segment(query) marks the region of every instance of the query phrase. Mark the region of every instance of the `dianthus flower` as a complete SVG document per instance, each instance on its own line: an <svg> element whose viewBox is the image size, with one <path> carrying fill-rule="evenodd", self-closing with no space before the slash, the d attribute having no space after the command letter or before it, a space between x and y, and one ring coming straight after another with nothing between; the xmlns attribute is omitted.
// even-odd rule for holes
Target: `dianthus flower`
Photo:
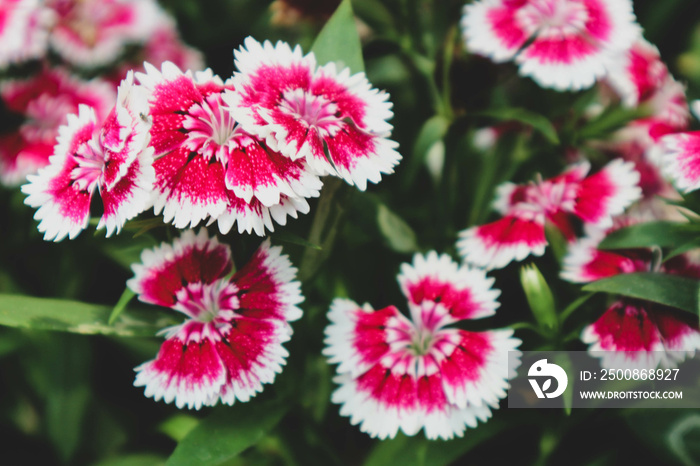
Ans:
<svg viewBox="0 0 700 466"><path fill-rule="evenodd" d="M25 61L43 57L46 53L48 41L48 31L54 19L53 13L39 0L0 0L0 45L0 69Z"/></svg>
<svg viewBox="0 0 700 466"><path fill-rule="evenodd" d="M111 64L116 61L129 45L145 43L154 29L159 7L154 0L52 0L48 3L56 12L56 23L52 29L49 41L53 49L65 60L74 65L85 68L94 68Z"/></svg>
<svg viewBox="0 0 700 466"><path fill-rule="evenodd" d="M55 144L59 127L66 124L68 114L77 113L81 104L92 107L95 111L98 121L104 121L114 104L116 97L113 87L106 82L96 79L84 81L59 68L45 69L29 79L8 81L0 85L0 96L8 109L24 119L17 130L0 136L0 182L9 186L15 186L24 182L28 174L36 173L38 169L47 165Z"/></svg>
<svg viewBox="0 0 700 466"><path fill-rule="evenodd" d="M426 256L416 255L412 264L403 264L398 280L402 290L408 299L410 319L403 315L393 305L376 311L368 304L361 306L350 300L337 298L332 304L328 316L332 323L326 328L325 351L330 363L339 363L335 380L341 386L332 394L332 402L341 404L340 415L350 416L350 422L373 437L393 438L400 428L406 435L414 435L423 428L429 439L461 437L467 427L475 427L478 421L486 421L491 415L491 408L498 408L499 399L504 398L515 367L508 368L508 351L516 351L521 341L512 337L512 330L466 331L451 325L467 319L476 319L493 315L499 304L496 300L500 291L491 288L494 279L488 278L482 270L457 265L448 256L430 252Z"/></svg>
<svg viewBox="0 0 700 466"><path fill-rule="evenodd" d="M560 90L576 90L592 86L595 81L606 74L608 66L616 54L629 48L640 33L632 8L631 0L480 0L465 6L461 23L467 47L470 51L487 56L497 62L504 62L514 59L520 65L520 74L532 77L539 85Z"/></svg>
<svg viewBox="0 0 700 466"><path fill-rule="evenodd" d="M245 402L263 390L262 384L272 383L284 364L288 354L281 344L291 339L292 329L288 322L301 318L302 312L296 305L303 301L299 282L295 280L296 271L279 247L271 247L269 241L264 242L245 266L231 276L233 264L229 247L208 236L204 228L196 235L189 229L171 245L163 243L160 247L142 252L141 263L132 266L135 276L126 283L142 302L168 307L185 315L186 319L182 324L162 330L166 338L155 359L138 366L134 386L145 386L145 396L197 410L220 402L231 405L236 401Z"/></svg>
<svg viewBox="0 0 700 466"><path fill-rule="evenodd" d="M700 334L696 317L686 312L667 306L638 299L624 297L618 299L594 322L583 329L581 336L583 342L589 344L589 350L595 356L601 358L601 366L608 368L631 367L647 368L673 367L687 355L692 357L700 347ZM601 250L596 247L605 234L595 233L571 245L565 260L561 276L565 280L577 283L585 283L621 274L652 271L695 278L700 278L700 263L691 254L681 254L656 265L651 249Z"/></svg>
<svg viewBox="0 0 700 466"><path fill-rule="evenodd" d="M694 191L700 188L700 131L690 131L665 135L661 140L662 148L662 152L659 158L662 169L667 176L672 179L676 187L683 192L689 192ZM696 101L691 105L696 118L700 113L700 101Z"/></svg>
<svg viewBox="0 0 700 466"><path fill-rule="evenodd" d="M98 123L94 109L81 104L77 115L69 115L67 124L59 129L58 140L49 164L36 174L27 176L28 184L22 185L22 190L27 196L25 204L38 208L34 218L40 221L38 228L46 240L60 241L67 236L72 239L88 226L92 196L98 189L105 210L96 228L106 227L107 236L119 231L125 222L151 206L151 190L154 178L152 164L152 149L148 148L148 126L141 117L147 109L145 96L140 88L133 85L133 75L129 74L119 87L116 105L102 124Z"/></svg>
<svg viewBox="0 0 700 466"><path fill-rule="evenodd" d="M393 116L388 94L373 89L363 73L350 74L349 68L338 71L334 62L318 67L313 53L303 55L299 45L293 51L287 43L279 42L273 46L270 42L260 43L249 37L240 50L234 51L237 70L233 79L234 91L225 92L224 98L234 117L246 131L264 140L270 148L293 160L305 160L318 174L338 176L362 190L366 189L367 182L379 183L382 174L393 173L393 168L402 157L394 150L398 145L389 138L392 126L386 121Z"/></svg>
<svg viewBox="0 0 700 466"><path fill-rule="evenodd" d="M586 161L572 166L559 176L527 185L518 185L508 182L500 186L494 206L504 217L499 220L483 225L472 227L461 232L457 245L460 253L466 262L488 269L503 268L514 260L522 260L531 254L541 257L547 244L545 236L545 221L551 222L569 241L575 239L574 220L600 227L611 226L613 215L618 215L640 197L639 176L631 163L616 159L594 174L587 176L590 166Z"/></svg>
<svg viewBox="0 0 700 466"><path fill-rule="evenodd" d="M154 148L156 181L154 208L157 213L163 212L165 222L171 222L178 228L194 227L204 220L217 221L220 232L227 233L236 222L239 232L254 232L263 237L265 229L274 230L272 219L284 226L288 214L296 219L297 211L304 213L310 211L306 197L318 197L322 184L318 176L309 169L304 161L293 161L281 155L255 136L243 130L222 102L222 92L234 89L231 81L224 82L209 69L202 72L183 72L171 62L165 62L161 71L146 63L146 73L136 73L137 78L149 94L149 114L152 121L150 146Z"/></svg>

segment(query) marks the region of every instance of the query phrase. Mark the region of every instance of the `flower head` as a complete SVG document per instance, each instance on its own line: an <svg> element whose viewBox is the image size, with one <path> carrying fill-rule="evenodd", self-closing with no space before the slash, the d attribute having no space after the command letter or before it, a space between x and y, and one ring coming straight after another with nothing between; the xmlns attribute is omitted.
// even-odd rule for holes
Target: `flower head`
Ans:
<svg viewBox="0 0 700 466"><path fill-rule="evenodd" d="M111 85L98 79L87 81L71 76L68 72L59 68L45 69L29 79L4 82L0 88L0 96L8 109L24 118L16 132L0 136L0 179L4 184L12 186L21 184L28 175L47 165L58 135L58 128L67 123L69 114L77 114L81 104L92 107L95 111L98 121L102 121L113 107L116 95Z"/></svg>
<svg viewBox="0 0 700 466"><path fill-rule="evenodd" d="M663 171L673 182L678 189L683 192L690 192L700 188L700 131L689 131L687 132L681 132L665 135L661 140L661 145L662 149L659 157L661 166ZM700 101L696 101L691 105L696 109L700 109Z"/></svg>
<svg viewBox="0 0 700 466"><path fill-rule="evenodd" d="M166 339L156 357L136 368L137 375L134 385L145 387L145 395L177 406L198 409L221 402L230 405L237 401L244 402L261 392L265 383L272 383L284 364L287 353L282 344L290 339L292 330L288 322L300 318L302 313L296 305L303 301L299 282L295 281L296 270L278 247L271 247L269 241L264 242L247 264L231 276L233 265L230 248L207 235L203 228L196 236L190 229L171 245L163 243L160 247L142 252L141 263L132 266L135 276L126 283L143 302L168 307L185 315L184 323L164 330Z"/></svg>
<svg viewBox="0 0 700 466"><path fill-rule="evenodd" d="M422 428L428 438L450 438L463 435L465 429L487 420L509 386L507 380L514 375L508 369L508 351L516 351L520 341L512 337L511 330L475 332L458 329L450 325L462 320L480 318L494 314L500 292L491 288L493 281L482 271L464 266L460 267L447 256L432 252L424 257L416 254L413 264L403 264L398 280L402 290L408 299L410 318L403 315L393 305L376 311L368 304L361 306L347 299L335 299L328 314L331 324L326 328L325 351L330 363L338 363L336 382L341 385L333 394L332 401L341 404L340 415L349 416L352 424L360 424L360 429L373 437L386 438L395 436L399 429L408 435L414 435Z"/></svg>
<svg viewBox="0 0 700 466"><path fill-rule="evenodd" d="M299 46L292 50L287 43L279 42L273 46L270 42L260 43L249 37L245 42L245 47L235 51L237 71L232 79L235 90L224 93L224 99L236 119L246 131L266 141L267 145L292 160L303 159L320 175L331 174L340 177L362 190L366 189L367 181L378 183L382 174L392 173L401 156L394 150L398 145L388 138L393 127L386 121L393 116L387 94L372 88L363 72L351 75L349 69L338 70L334 62L318 68L314 54L303 55Z"/></svg>
<svg viewBox="0 0 700 466"><path fill-rule="evenodd" d="M163 211L165 220L180 228L195 226L204 220L217 221L221 233L227 233L236 222L239 232L253 230L259 235L264 235L265 229L273 230L272 218L284 226L287 214L296 218L297 212L307 213L309 208L306 198L318 196L321 185L320 178L310 171L304 161L293 161L283 156L240 126L222 100L222 92L227 91L235 92L231 81L224 82L209 70L195 73L183 72L172 63L165 62L161 71L146 63L146 73L137 73L138 80L149 93L149 114L153 124L150 130L152 146L155 152L156 191L155 206L156 213Z"/></svg>
<svg viewBox="0 0 700 466"><path fill-rule="evenodd" d="M85 68L93 68L108 65L117 60L129 44L141 44L149 38L154 29L159 8L154 0L53 0L52 2L57 18L56 23L51 32L50 43L53 49L65 60L74 65Z"/></svg>
<svg viewBox="0 0 700 466"><path fill-rule="evenodd" d="M560 90L576 90L592 86L596 80L605 75L615 53L628 49L641 31L635 20L630 0L480 0L465 6L462 21L463 34L469 51L491 57L495 62L504 62L514 58L519 65L521 74L532 78L543 87L550 87Z"/></svg>
<svg viewBox="0 0 700 466"><path fill-rule="evenodd" d="M137 215L151 205L151 187L153 183L152 150L148 148L148 127L141 117L145 111L145 97L137 86L133 86L133 76L131 73L123 82L118 91L117 103L103 123L99 125L93 108L81 104L77 115L69 115L67 124L59 129L58 142L50 159L50 163L36 174L27 177L29 183L21 187L26 196L25 204L38 208L34 218L40 220L39 231L45 232L44 239L58 241L67 236L72 239L87 227L90 211L90 204L94 191L98 188L105 209L97 228L106 227L108 236L119 230L127 220Z"/></svg>
<svg viewBox="0 0 700 466"><path fill-rule="evenodd" d="M545 236L545 221L549 221L569 240L576 238L572 220L577 219L587 225L606 227L612 225L612 217L620 214L642 195L638 185L639 175L634 169L632 163L616 159L594 174L587 176L590 166L587 162L573 165L562 174L554 178L527 185L518 185L506 183L498 188L498 194L494 206L503 216L501 220L463 230L457 245L466 262L491 269L504 267L514 260L522 260L530 254L543 255L547 242Z"/></svg>

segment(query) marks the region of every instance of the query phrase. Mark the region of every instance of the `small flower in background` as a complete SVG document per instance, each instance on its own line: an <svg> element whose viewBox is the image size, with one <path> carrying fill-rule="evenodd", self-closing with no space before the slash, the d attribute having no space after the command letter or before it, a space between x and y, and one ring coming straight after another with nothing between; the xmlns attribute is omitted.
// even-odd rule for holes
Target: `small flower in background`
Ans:
<svg viewBox="0 0 700 466"><path fill-rule="evenodd" d="M56 22L50 33L50 45L64 60L79 68L95 68L111 64L117 61L129 45L145 43L153 33L160 7L154 0L50 0L49 5L56 13Z"/></svg>
<svg viewBox="0 0 700 466"><path fill-rule="evenodd" d="M514 59L520 66L520 75L532 77L541 87L550 87L559 90L577 90L589 87L605 75L616 54L627 50L640 34L640 28L636 21L630 0L480 0L465 6L461 23L467 48L471 52L487 56L496 62L504 62Z"/></svg>
<svg viewBox="0 0 700 466"><path fill-rule="evenodd" d="M0 0L0 69L26 61L43 57L47 52L49 30L55 18L52 10L46 7L42 0Z"/></svg>
<svg viewBox="0 0 700 466"><path fill-rule="evenodd" d="M363 73L351 75L349 69L337 70L334 62L318 68L313 52L303 56L300 46L292 50L288 44L281 42L274 45L267 41L262 44L249 37L242 48L234 52L237 71L233 78L233 91L226 92L223 97L234 117L246 131L264 140L270 148L293 160L306 160L310 167L321 175L337 175L362 190L366 189L367 181L379 183L382 174L393 173L393 168L402 158L394 149L399 146L389 138L393 127L387 122L393 115L387 93L373 89Z"/></svg>
<svg viewBox="0 0 700 466"><path fill-rule="evenodd" d="M694 191L700 188L700 132L696 131L691 131L687 132L681 132L664 136L661 141L663 150L659 158L662 169L667 176L672 179L676 187L683 192L689 192ZM700 114L700 101L694 101L691 106L696 117Z"/></svg>
<svg viewBox="0 0 700 466"><path fill-rule="evenodd" d="M616 300L595 322L585 327L581 335L582 341L590 345L589 350L595 356L601 358L601 365L606 368L633 367L645 368L674 367L687 356L691 358L700 347L700 334L697 318L687 312L647 301L624 297ZM654 271L700 279L700 262L696 256L688 253L675 256L661 263L650 249L601 250L596 247L607 232L599 231L571 245L564 262L561 274L562 279L576 283L586 283L620 274ZM628 220L622 224L631 224Z"/></svg>
<svg viewBox="0 0 700 466"><path fill-rule="evenodd" d="M483 332L470 332L450 326L465 319L475 319L493 315L499 304L496 299L501 292L491 288L494 280L480 270L458 265L447 256L431 252L426 256L416 255L412 265L403 263L398 281L409 302L410 320L392 306L374 311L369 304L361 306L350 300L337 298L332 304L328 316L331 322L327 328L324 353L332 364L338 364L335 381L341 386L332 394L332 402L341 404L340 415L350 416L350 422L373 437L393 438L400 428L406 435L414 435L423 428L428 439L461 437L467 427L476 427L478 421L485 422L491 415L491 408L498 408L498 400L505 397L509 379L516 374L508 368L508 351L516 351L521 341L512 337L512 330L495 330Z"/></svg>
<svg viewBox="0 0 700 466"><path fill-rule="evenodd" d="M59 127L66 124L68 115L78 113L79 106L83 104L93 108L99 122L105 119L114 104L117 95L110 84L99 79L85 81L70 74L67 70L60 68L43 68L41 72L27 79L6 81L0 85L0 95L7 109L24 118L17 130L0 136L0 181L7 186L16 186L24 182L27 175L36 173L38 169L47 165L56 143Z"/></svg>
<svg viewBox="0 0 700 466"><path fill-rule="evenodd" d="M262 237L267 229L273 231L272 219L284 226L287 215L297 218L297 211L304 213L310 211L306 197L318 197L322 184L317 175L310 171L304 161L292 161L266 146L264 142L243 130L221 100L225 89L234 92L232 83L223 81L209 70L193 73L183 72L172 63L166 62L160 71L147 63L145 73L136 73L137 78L149 94L149 114L153 121L150 144L155 152L156 191L154 208L157 214L162 210L165 222L172 222L177 228L193 227L209 217L211 223L216 220L222 233L227 233L236 222L240 233L254 231Z"/></svg>
<svg viewBox="0 0 700 466"><path fill-rule="evenodd" d="M590 166L586 161L572 166L559 176L527 185L518 185L508 182L499 187L494 206L504 217L494 222L470 228L461 232L457 246L465 262L489 269L502 268L514 260L522 260L531 254L541 257L547 244L545 236L545 221L551 222L570 241L576 237L572 220L577 219L587 225L592 225L603 228L611 225L613 216L618 215L640 198L639 175L634 169L632 163L616 159L594 174L587 176Z"/></svg>
<svg viewBox="0 0 700 466"><path fill-rule="evenodd" d="M159 247L142 252L141 263L132 266L135 276L126 283L143 302L171 308L188 317L182 324L163 330L166 338L156 358L137 367L134 385L145 387L145 396L170 403L174 402L178 408L199 409L203 406L212 406L220 402L231 405L236 401L245 402L263 390L263 384L272 383L276 374L281 372L288 354L281 344L291 339L292 329L288 322L299 319L303 312L296 306L303 301L299 282L295 280L296 271L279 247L271 247L269 241L264 242L246 265L231 276L233 265L230 248L207 235L203 228L196 236L190 229L171 245L164 243Z"/></svg>
<svg viewBox="0 0 700 466"><path fill-rule="evenodd" d="M152 163L152 150L148 146L148 126L141 117L147 111L145 96L140 88L133 85L133 74L129 74L118 89L117 104L100 126L93 108L84 105L80 106L78 115L68 115L68 124L59 128L58 142L50 159L50 164L42 169L35 175L28 175L28 184L22 186L22 192L26 194L25 204L38 208L34 218L40 221L38 228L46 240L60 241L67 236L72 239L87 227L90 214L90 205L93 194L98 189L105 210L96 228L106 227L107 236L119 231L125 222L152 205L151 191L154 178Z"/></svg>

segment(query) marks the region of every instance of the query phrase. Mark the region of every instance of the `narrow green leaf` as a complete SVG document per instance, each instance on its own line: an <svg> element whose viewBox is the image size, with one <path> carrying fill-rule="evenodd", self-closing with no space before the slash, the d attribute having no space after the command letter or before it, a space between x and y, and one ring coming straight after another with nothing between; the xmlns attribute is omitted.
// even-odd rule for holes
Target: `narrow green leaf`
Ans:
<svg viewBox="0 0 700 466"><path fill-rule="evenodd" d="M98 334L122 336L152 336L158 331L177 322L174 317L161 311L154 309L147 312L123 312L114 325L109 325L108 320L113 308L109 306L65 300L40 298L16 295L0 294L0 324L11 327L68 332L82 334Z"/></svg>
<svg viewBox="0 0 700 466"><path fill-rule="evenodd" d="M559 318L560 324L563 324L570 315L593 296L593 292L582 296L578 298L571 303L560 313Z"/></svg>
<svg viewBox="0 0 700 466"><path fill-rule="evenodd" d="M94 466L157 466L165 464L165 459L158 455L154 454L142 453L144 454L133 454L109 458L100 462L95 464Z"/></svg>
<svg viewBox="0 0 700 466"><path fill-rule="evenodd" d="M488 117L503 121L515 120L525 124L542 133L549 142L554 145L558 145L560 141L556 130L548 118L540 114L521 108L503 108L501 109L492 109L476 113L475 115Z"/></svg>
<svg viewBox="0 0 700 466"><path fill-rule="evenodd" d="M352 73L364 72L364 64L361 45L350 0L343 0L317 37L311 49L320 65L335 61L339 69L349 67Z"/></svg>
<svg viewBox="0 0 700 466"><path fill-rule="evenodd" d="M114 307L109 317L108 321L108 325L113 325L122 312L123 312L130 301L135 297L135 293L131 289L127 287L124 291L116 305Z"/></svg>
<svg viewBox="0 0 700 466"><path fill-rule="evenodd" d="M689 278L661 273L645 272L618 275L597 281L583 287L583 291L594 292L606 292L655 302L698 314L698 296L700 288L700 282Z"/></svg>
<svg viewBox="0 0 700 466"><path fill-rule="evenodd" d="M278 231L271 235L273 243L280 242L284 242L301 246L317 250L322 250L322 247L320 245L312 243L302 237L290 232L284 231Z"/></svg>
<svg viewBox="0 0 700 466"><path fill-rule="evenodd" d="M613 131L622 127L632 121L649 116L650 112L648 108L640 107L630 109L619 106L620 107L610 107L596 118L591 121L577 134L578 138L583 140L609 136Z"/></svg>
<svg viewBox="0 0 700 466"><path fill-rule="evenodd" d="M700 237L693 240L683 244L673 249L664 255L664 261L672 258L678 255L683 254L692 250L700 248Z"/></svg>
<svg viewBox="0 0 700 466"><path fill-rule="evenodd" d="M233 459L239 454L262 439L280 420L285 412L285 405L278 400L259 402L255 400L249 403L238 403L230 408L222 407L201 422L179 443L166 464L170 466L188 465L209 466L222 465Z"/></svg>
<svg viewBox="0 0 700 466"><path fill-rule="evenodd" d="M662 221L655 221L638 224L616 230L610 234L600 243L599 248L604 249L614 249L635 248L657 246L674 248L690 242L700 237L700 225Z"/></svg>
<svg viewBox="0 0 700 466"><path fill-rule="evenodd" d="M550 288L539 270L534 264L521 266L520 275L521 283L529 305L536 320L543 331L550 333L555 332L558 328L558 319L555 308L554 299Z"/></svg>
<svg viewBox="0 0 700 466"><path fill-rule="evenodd" d="M380 231L386 240L389 246L395 251L403 253L409 253L417 251L418 247L415 233L407 223L397 215L390 210L383 204L379 204L377 212L377 223Z"/></svg>
<svg viewBox="0 0 700 466"><path fill-rule="evenodd" d="M413 185L420 168L426 160L427 154L434 144L442 140L445 136L449 127L449 122L444 116L436 115L427 120L423 125L416 138L414 145L412 157L405 161L403 181L405 187L409 187Z"/></svg>

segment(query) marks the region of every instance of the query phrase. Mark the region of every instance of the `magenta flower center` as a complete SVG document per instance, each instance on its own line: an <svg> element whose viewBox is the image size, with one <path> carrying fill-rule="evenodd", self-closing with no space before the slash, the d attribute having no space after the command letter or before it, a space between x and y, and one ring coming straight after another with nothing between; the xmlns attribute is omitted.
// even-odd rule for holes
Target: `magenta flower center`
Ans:
<svg viewBox="0 0 700 466"><path fill-rule="evenodd" d="M105 155L102 147L99 143L96 138L92 138L86 143L79 145L73 155L74 159L78 165L72 172L71 175L74 181L74 186L81 191L92 191L96 186L102 174L105 164Z"/></svg>
<svg viewBox="0 0 700 466"><path fill-rule="evenodd" d="M321 136L333 136L338 129L340 121L337 105L324 97L310 94L302 89L295 89L284 92L280 107L282 111L291 115L297 120L305 121L309 126L318 128Z"/></svg>
<svg viewBox="0 0 700 466"><path fill-rule="evenodd" d="M562 35L567 35L574 34L585 29L586 22L588 21L588 13L584 5L578 2L567 0L532 0L524 7L516 13L519 20L529 35L537 34L540 37L559 37Z"/></svg>
<svg viewBox="0 0 700 466"><path fill-rule="evenodd" d="M227 151L228 145L234 134L236 122L222 100L220 93L212 93L206 97L202 103L193 105L188 111L183 124L188 131L188 138L185 144L188 149L198 152L208 159L215 157L222 163L227 163Z"/></svg>
<svg viewBox="0 0 700 466"><path fill-rule="evenodd" d="M179 290L176 294L177 302L173 308L202 323L208 323L220 320L230 320L233 316L235 311L239 306L239 301L237 296L238 288L232 283L225 279L220 279L212 283L204 284L200 282L190 283Z"/></svg>

